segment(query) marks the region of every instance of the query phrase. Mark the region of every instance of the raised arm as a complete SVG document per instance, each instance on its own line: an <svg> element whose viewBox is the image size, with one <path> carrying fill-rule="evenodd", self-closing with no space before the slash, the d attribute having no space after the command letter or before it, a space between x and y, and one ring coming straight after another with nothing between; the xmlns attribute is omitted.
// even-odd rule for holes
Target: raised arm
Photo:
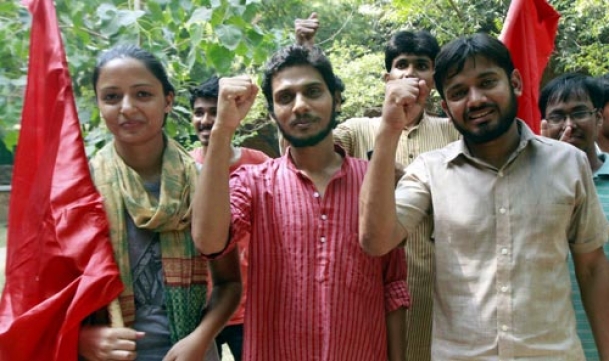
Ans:
<svg viewBox="0 0 609 361"><path fill-rule="evenodd" d="M204 165L198 179L193 203L192 222L192 236L196 246L202 253L208 255L218 253L224 250L228 241L231 218L229 191L229 172L231 153L231 141L235 131L250 109L256 97L259 88L246 76L220 79L220 87L218 97L217 117L211 132L210 140Z"/></svg>
<svg viewBox="0 0 609 361"><path fill-rule="evenodd" d="M386 84L386 93L383 108L382 122L376 137L374 152L362 185L360 196L359 229L359 239L361 247L368 253L376 256L386 254L401 243L406 236L406 230L397 222L395 195L395 158L400 136L405 125L411 123L420 114L429 91L425 81L412 78L390 80Z"/></svg>

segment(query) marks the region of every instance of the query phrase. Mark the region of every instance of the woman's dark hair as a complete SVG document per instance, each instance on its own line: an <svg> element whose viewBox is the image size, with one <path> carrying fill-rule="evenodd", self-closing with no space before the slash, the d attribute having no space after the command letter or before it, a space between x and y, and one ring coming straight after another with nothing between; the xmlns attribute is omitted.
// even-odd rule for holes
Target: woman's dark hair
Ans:
<svg viewBox="0 0 609 361"><path fill-rule="evenodd" d="M93 72L92 79L93 87L97 96L96 88L101 70L109 61L119 58L131 58L142 62L151 73L159 80L162 85L163 91L165 95L176 92L173 86L170 82L166 71L162 63L151 53L134 45L126 44L118 45L104 52L98 57L96 65Z"/></svg>

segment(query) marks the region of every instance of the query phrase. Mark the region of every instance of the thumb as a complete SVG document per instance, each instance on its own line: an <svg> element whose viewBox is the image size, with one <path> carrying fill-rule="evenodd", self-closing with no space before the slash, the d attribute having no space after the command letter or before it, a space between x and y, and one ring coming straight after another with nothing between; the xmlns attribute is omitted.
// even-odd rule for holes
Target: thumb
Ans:
<svg viewBox="0 0 609 361"><path fill-rule="evenodd" d="M309 19L316 19L318 18L318 14L316 12L312 12L309 17Z"/></svg>
<svg viewBox="0 0 609 361"><path fill-rule="evenodd" d="M416 103L423 107L424 107L427 99L430 94L431 90L427 84L425 80L419 80L419 93L417 98Z"/></svg>
<svg viewBox="0 0 609 361"><path fill-rule="evenodd" d="M548 121L544 119L542 119L541 122L541 128L540 132L542 136L547 137L549 137L549 130Z"/></svg>
<svg viewBox="0 0 609 361"><path fill-rule="evenodd" d="M559 140L562 141L563 141L571 137L572 129L572 127L571 126L567 126L561 136Z"/></svg>

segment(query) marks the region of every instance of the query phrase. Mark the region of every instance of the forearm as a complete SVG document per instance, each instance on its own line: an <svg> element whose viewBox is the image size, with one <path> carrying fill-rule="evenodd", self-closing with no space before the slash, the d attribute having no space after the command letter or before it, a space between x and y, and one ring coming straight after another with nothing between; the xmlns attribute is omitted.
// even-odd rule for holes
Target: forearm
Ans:
<svg viewBox="0 0 609 361"><path fill-rule="evenodd" d="M600 264L589 275L579 278L582 299L595 339L598 349L601 361L609 361L609 306L609 275L609 262L600 262Z"/></svg>
<svg viewBox="0 0 609 361"><path fill-rule="evenodd" d="M398 228L395 205L395 156L399 139L400 133L385 131L382 126L376 138L374 152L367 171L365 175L360 193L360 203L359 230L360 244L367 253L377 256L385 254L398 245L406 234L400 234L401 229Z"/></svg>
<svg viewBox="0 0 609 361"><path fill-rule="evenodd" d="M229 180L229 168L232 155L231 145L232 133L213 128L210 140L210 144L207 150L205 163L198 178L192 207L192 236L197 248L204 254L212 254L220 252L224 249L228 241L231 217L230 211Z"/></svg>
<svg viewBox="0 0 609 361"><path fill-rule="evenodd" d="M238 248L236 247L220 259L214 260L209 263L213 284L214 284L205 315L199 327L205 331L202 340L213 339L223 328L237 308L240 302L242 289L241 284Z"/></svg>
<svg viewBox="0 0 609 361"><path fill-rule="evenodd" d="M388 361L403 361L405 358L406 347L405 340L405 322L406 308L399 308L396 310L391 312L386 315L387 338L388 356Z"/></svg>

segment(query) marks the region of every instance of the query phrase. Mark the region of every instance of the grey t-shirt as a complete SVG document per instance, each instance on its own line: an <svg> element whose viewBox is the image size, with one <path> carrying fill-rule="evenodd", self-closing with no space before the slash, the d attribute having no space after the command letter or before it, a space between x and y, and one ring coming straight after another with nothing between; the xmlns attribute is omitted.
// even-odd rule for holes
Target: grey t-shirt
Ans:
<svg viewBox="0 0 609 361"><path fill-rule="evenodd" d="M133 281L135 304L135 320L133 328L146 333L145 337L136 341L137 347L138 361L161 361L172 347L169 331L169 322L165 305L163 275L160 242L158 233L136 227L131 217L127 213L126 222L129 242L129 257ZM214 341L205 356L204 361L220 361ZM160 191L160 182L144 184L145 189L151 194L158 198Z"/></svg>
<svg viewBox="0 0 609 361"><path fill-rule="evenodd" d="M131 268L135 301L135 322L133 328L146 333L145 337L137 341L138 360L152 361L157 360L162 360L172 346L170 338L168 317L165 307L163 277L159 233L136 227L131 217L127 216L127 229L129 241L129 256ZM158 197L160 189L160 183L145 184L146 190L153 195Z"/></svg>

